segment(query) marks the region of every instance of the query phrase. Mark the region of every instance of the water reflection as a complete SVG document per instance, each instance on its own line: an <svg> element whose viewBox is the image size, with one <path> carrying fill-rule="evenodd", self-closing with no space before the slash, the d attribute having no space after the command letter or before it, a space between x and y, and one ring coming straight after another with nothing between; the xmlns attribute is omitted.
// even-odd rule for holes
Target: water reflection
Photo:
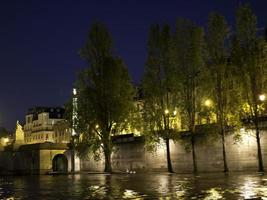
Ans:
<svg viewBox="0 0 267 200"><path fill-rule="evenodd" d="M224 199L249 199L256 198L267 199L267 176L250 175L242 174L234 174L227 176L223 174L205 174L198 176L189 175L149 174L120 175L88 174L79 174L81 175L57 176L38 176L6 177L0 178L0 199L40 199L44 200L57 199L69 199L73 200L78 199L137 199L141 200L146 199L180 199L178 200L195 199L213 200Z"/></svg>
<svg viewBox="0 0 267 200"><path fill-rule="evenodd" d="M207 194L205 198L203 199L206 200L214 200L223 199L223 193L225 192L220 189L222 188L212 188L208 190L207 190L206 194L207 192Z"/></svg>
<svg viewBox="0 0 267 200"><path fill-rule="evenodd" d="M267 184L264 178L263 180L262 178L261 182L257 181L257 178L256 180L249 177L244 180L244 184L240 189L241 196L245 198L243 199L249 199L258 198L267 199Z"/></svg>

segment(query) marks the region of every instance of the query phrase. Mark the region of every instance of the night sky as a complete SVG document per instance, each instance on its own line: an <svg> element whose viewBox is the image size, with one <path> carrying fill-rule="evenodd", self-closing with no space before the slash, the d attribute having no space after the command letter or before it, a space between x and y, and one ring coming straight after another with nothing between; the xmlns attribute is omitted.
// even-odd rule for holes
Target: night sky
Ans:
<svg viewBox="0 0 267 200"><path fill-rule="evenodd" d="M146 54L146 43L149 26L153 23L167 22L173 26L178 17L189 18L199 25L206 26L209 11L218 11L225 16L229 24L233 27L235 10L242 1L228 0L185 0L167 1L124 0L116 1L108 0L104 1L98 0L71 1L63 0L54 1L42 0L0 0L0 75L0 126L4 126L10 130L14 130L17 119L23 122L28 108L35 106L62 106L70 97L73 83L78 71L86 67L86 63L79 58L78 51L84 44L89 27L93 21L103 22L109 29L113 37L116 53L123 58L128 67L134 82L138 83L142 75ZM252 0L250 4L254 12L258 17L259 27L267 27L267 0Z"/></svg>

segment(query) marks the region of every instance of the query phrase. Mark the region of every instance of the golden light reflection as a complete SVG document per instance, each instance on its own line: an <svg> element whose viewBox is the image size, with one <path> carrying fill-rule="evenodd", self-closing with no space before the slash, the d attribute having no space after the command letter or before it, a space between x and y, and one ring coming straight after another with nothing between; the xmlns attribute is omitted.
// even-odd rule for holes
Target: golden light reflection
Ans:
<svg viewBox="0 0 267 200"><path fill-rule="evenodd" d="M141 200L145 198L142 197L136 192L132 190L126 189L123 194L123 199L130 199Z"/></svg>
<svg viewBox="0 0 267 200"><path fill-rule="evenodd" d="M244 184L241 188L241 196L245 198L243 199L250 199L255 197L256 196L256 192L254 191L255 185L255 181L250 180L252 179L247 179Z"/></svg>
<svg viewBox="0 0 267 200"><path fill-rule="evenodd" d="M181 191L177 191L175 192L176 198L181 199L181 200L187 198L185 197L186 193L185 190L179 190Z"/></svg>
<svg viewBox="0 0 267 200"><path fill-rule="evenodd" d="M94 186L90 186L89 189L91 193L91 197L98 199L97 198L103 199L106 195L107 191L107 188L104 186L92 185Z"/></svg>
<svg viewBox="0 0 267 200"><path fill-rule="evenodd" d="M9 197L4 200L14 200L16 198L12 197Z"/></svg>
<svg viewBox="0 0 267 200"><path fill-rule="evenodd" d="M257 181L255 181L251 179L246 179L243 186L240 188L240 192L241 196L245 199L254 199L259 198L263 200L267 200L267 188L266 183L261 184ZM267 179L262 179L262 181L266 180Z"/></svg>
<svg viewBox="0 0 267 200"><path fill-rule="evenodd" d="M223 195L222 197L223 191L222 192L220 188L219 188L212 188L207 191L207 196L203 199L206 200L214 200L223 199Z"/></svg>

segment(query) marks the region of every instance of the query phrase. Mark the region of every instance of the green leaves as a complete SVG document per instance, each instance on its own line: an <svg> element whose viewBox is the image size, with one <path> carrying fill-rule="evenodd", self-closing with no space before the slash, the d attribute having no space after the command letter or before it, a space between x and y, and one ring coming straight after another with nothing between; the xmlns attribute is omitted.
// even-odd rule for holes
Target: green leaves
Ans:
<svg viewBox="0 0 267 200"><path fill-rule="evenodd" d="M113 55L112 39L107 29L104 25L95 22L90 29L86 43L80 52L81 58L85 59L89 66L85 70L81 71L75 84L75 88L77 89L77 111L78 115L77 126L77 132L81 133L82 136L76 146L81 155L85 152L92 151L97 159L100 153L104 151L105 156L108 161L106 168L109 172L111 169L110 160L109 158L112 150L111 135L114 134L119 133L133 109L133 102L134 92L126 66L121 59Z"/></svg>

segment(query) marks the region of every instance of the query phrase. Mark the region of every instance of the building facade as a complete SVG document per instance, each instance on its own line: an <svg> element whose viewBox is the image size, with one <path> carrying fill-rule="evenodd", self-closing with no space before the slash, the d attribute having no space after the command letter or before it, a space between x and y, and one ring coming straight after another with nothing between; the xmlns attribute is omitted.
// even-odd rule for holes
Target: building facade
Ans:
<svg viewBox="0 0 267 200"><path fill-rule="evenodd" d="M26 115L24 129L23 127L24 133L24 143L27 144L42 143L46 142L59 143L68 143L70 139L71 130L66 127L62 132L61 128L59 132L58 130L55 131L56 124L61 123L62 123L63 119L64 109L60 107L35 107L30 109L29 109L27 114Z"/></svg>

